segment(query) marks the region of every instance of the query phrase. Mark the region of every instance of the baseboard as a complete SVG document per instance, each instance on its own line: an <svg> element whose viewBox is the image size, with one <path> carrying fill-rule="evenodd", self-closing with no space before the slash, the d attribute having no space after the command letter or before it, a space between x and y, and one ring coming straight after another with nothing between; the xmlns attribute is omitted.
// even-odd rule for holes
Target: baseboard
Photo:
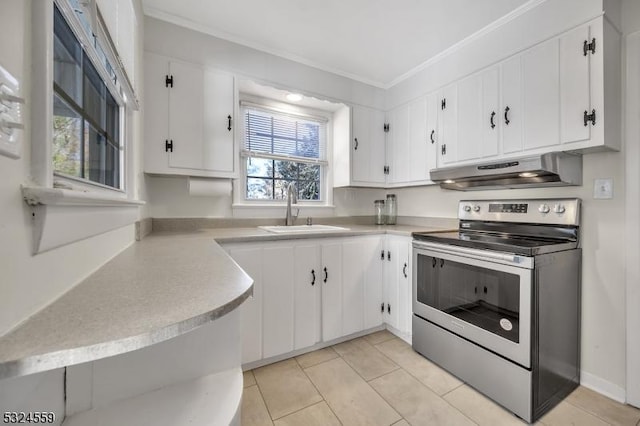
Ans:
<svg viewBox="0 0 640 426"><path fill-rule="evenodd" d="M626 393L625 389L617 385L583 370L581 370L581 375L580 384L583 386L614 400L621 403L626 403Z"/></svg>
<svg viewBox="0 0 640 426"><path fill-rule="evenodd" d="M391 333L398 337L410 345L412 345L412 335L410 334L404 333L393 327L388 324L386 324L386 329Z"/></svg>

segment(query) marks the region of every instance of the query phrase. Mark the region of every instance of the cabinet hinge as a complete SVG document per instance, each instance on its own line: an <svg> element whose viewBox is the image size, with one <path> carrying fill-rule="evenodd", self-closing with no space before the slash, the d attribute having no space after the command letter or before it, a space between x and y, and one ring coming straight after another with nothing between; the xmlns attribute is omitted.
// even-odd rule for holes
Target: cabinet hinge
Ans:
<svg viewBox="0 0 640 426"><path fill-rule="evenodd" d="M383 127L384 131L384 132L388 133L390 130L390 125L387 123L385 123Z"/></svg>
<svg viewBox="0 0 640 426"><path fill-rule="evenodd" d="M173 141L171 140L165 140L165 152L173 152Z"/></svg>
<svg viewBox="0 0 640 426"><path fill-rule="evenodd" d="M165 86L173 88L173 76L166 75L165 80Z"/></svg>
<svg viewBox="0 0 640 426"><path fill-rule="evenodd" d="M384 313L385 306L384 302L382 303L381 304L381 313Z"/></svg>
<svg viewBox="0 0 640 426"><path fill-rule="evenodd" d="M446 109L446 98L443 98L441 101L441 108L442 110Z"/></svg>
<svg viewBox="0 0 640 426"><path fill-rule="evenodd" d="M443 144L441 147L441 155L446 155L446 144Z"/></svg>
<svg viewBox="0 0 640 426"><path fill-rule="evenodd" d="M587 56L588 52L591 52L591 54L595 54L596 52L596 40L597 39L593 38L590 44L587 39L586 41L585 39L583 46L583 52L584 56Z"/></svg>
<svg viewBox="0 0 640 426"><path fill-rule="evenodd" d="M588 123L591 122L593 126L594 125L596 124L596 112L594 108L591 113L590 115L588 112L589 111L584 111L584 125L585 127L588 126Z"/></svg>

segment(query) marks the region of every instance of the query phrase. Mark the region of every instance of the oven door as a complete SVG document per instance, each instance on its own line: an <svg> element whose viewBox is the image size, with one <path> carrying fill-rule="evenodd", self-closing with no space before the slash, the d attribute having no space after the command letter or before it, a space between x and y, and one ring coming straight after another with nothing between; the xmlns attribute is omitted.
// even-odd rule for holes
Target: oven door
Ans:
<svg viewBox="0 0 640 426"><path fill-rule="evenodd" d="M468 340L494 352L527 368L531 367L531 321L533 258L506 253L418 241L413 242L413 313Z"/></svg>

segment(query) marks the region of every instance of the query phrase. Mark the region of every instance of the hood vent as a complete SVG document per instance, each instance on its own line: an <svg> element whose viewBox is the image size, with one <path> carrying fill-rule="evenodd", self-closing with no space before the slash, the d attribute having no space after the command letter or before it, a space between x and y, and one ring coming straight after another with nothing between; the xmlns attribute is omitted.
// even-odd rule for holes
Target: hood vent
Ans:
<svg viewBox="0 0 640 426"><path fill-rule="evenodd" d="M431 181L440 184L441 188L462 191L543 187L556 186L577 186L582 185L582 156L578 154L572 154L564 152L554 152L533 156L523 157L488 163L440 168L431 170Z"/></svg>

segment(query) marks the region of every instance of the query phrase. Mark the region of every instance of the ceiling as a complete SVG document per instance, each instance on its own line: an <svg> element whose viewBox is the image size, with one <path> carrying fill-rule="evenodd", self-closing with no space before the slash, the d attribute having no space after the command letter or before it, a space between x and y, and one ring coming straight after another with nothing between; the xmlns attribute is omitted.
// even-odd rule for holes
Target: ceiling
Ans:
<svg viewBox="0 0 640 426"><path fill-rule="evenodd" d="M143 0L145 14L201 30L218 37L383 88L389 87L405 77L422 64L525 4L528 0L285 0L180 0Z"/></svg>

